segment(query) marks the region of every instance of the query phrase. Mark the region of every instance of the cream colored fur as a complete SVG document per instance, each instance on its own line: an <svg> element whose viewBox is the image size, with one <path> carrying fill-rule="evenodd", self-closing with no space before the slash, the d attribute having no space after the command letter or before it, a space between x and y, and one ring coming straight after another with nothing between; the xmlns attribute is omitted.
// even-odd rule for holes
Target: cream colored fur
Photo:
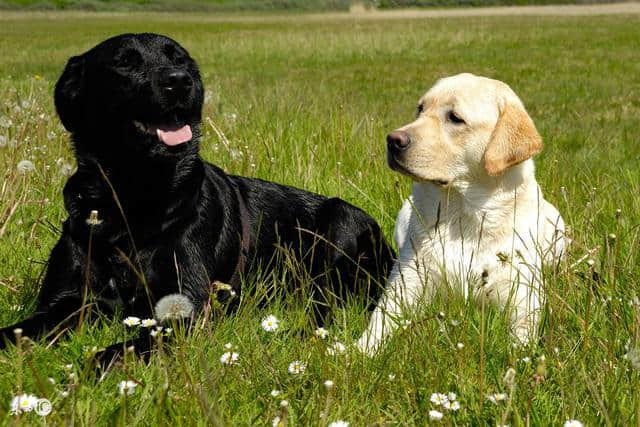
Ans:
<svg viewBox="0 0 640 427"><path fill-rule="evenodd" d="M371 317L369 326L358 342L358 348L373 355L403 320L412 314L420 302L428 303L440 288L449 286L467 296L486 298L510 313L514 336L524 344L535 336L542 301L541 264L556 261L565 250L564 223L558 211L544 199L535 177L532 157L542 149L542 141L521 101L505 83L469 74L461 74L439 80L420 100L421 111L415 121L399 129L410 136L411 142L406 151L397 156L389 152L389 165L414 179L412 194L402 207L396 220L395 238L399 251L399 257L390 275L386 291ZM465 123L456 123L453 119L462 119Z"/></svg>

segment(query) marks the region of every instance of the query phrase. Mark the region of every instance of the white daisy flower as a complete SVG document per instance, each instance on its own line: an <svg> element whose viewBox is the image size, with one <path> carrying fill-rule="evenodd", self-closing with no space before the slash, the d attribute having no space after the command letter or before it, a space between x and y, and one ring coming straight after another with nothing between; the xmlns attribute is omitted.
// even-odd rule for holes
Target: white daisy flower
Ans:
<svg viewBox="0 0 640 427"><path fill-rule="evenodd" d="M11 408L10 413L14 415L18 414L21 412L29 412L35 409L38 399L35 395L27 394L23 394L14 397L11 402Z"/></svg>
<svg viewBox="0 0 640 427"><path fill-rule="evenodd" d="M17 169L19 173L24 174L31 172L35 170L35 165L29 160L21 160L17 165Z"/></svg>
<svg viewBox="0 0 640 427"><path fill-rule="evenodd" d="M502 393L495 393L487 396L487 399L493 403L497 405L497 403L506 399L506 394Z"/></svg>
<svg viewBox="0 0 640 427"><path fill-rule="evenodd" d="M574 419L569 419L571 420L567 420L563 425L563 427L583 427L583 423L579 421Z"/></svg>
<svg viewBox="0 0 640 427"><path fill-rule="evenodd" d="M234 352L226 352L221 356L220 360L222 364L227 365L232 365L236 364L237 360L238 360L239 354Z"/></svg>
<svg viewBox="0 0 640 427"><path fill-rule="evenodd" d="M324 327L319 327L314 331L314 335L322 339L324 339L328 337L329 333Z"/></svg>
<svg viewBox="0 0 640 427"><path fill-rule="evenodd" d="M140 325L140 318L133 316L129 316L123 320L123 322L126 326L131 327Z"/></svg>
<svg viewBox="0 0 640 427"><path fill-rule="evenodd" d="M122 395L133 395L138 384L136 382L129 380L125 380L127 381L121 381L118 385L119 394Z"/></svg>
<svg viewBox="0 0 640 427"><path fill-rule="evenodd" d="M334 384L334 381L330 380L326 380L324 383L325 388L329 389L333 388Z"/></svg>
<svg viewBox="0 0 640 427"><path fill-rule="evenodd" d="M453 401L457 400L457 395L455 393L451 392L450 391L447 395L447 399L450 401Z"/></svg>
<svg viewBox="0 0 640 427"><path fill-rule="evenodd" d="M433 393L430 398L430 401L434 404L440 406L438 405L443 405L444 403L448 401L448 399L446 395L441 393Z"/></svg>
<svg viewBox="0 0 640 427"><path fill-rule="evenodd" d="M284 425L285 424L281 422L281 420L280 416L276 416L273 420L272 422L272 426L275 427L280 427Z"/></svg>
<svg viewBox="0 0 640 427"><path fill-rule="evenodd" d="M347 427L349 426L349 422L343 420L340 420L332 422L327 426L330 427Z"/></svg>
<svg viewBox="0 0 640 427"><path fill-rule="evenodd" d="M261 325L264 330L268 332L272 332L277 330L279 327L279 321L274 315L270 315L268 316L262 320Z"/></svg>
<svg viewBox="0 0 640 427"><path fill-rule="evenodd" d="M233 344L229 342L225 344L224 347L227 350L232 350L233 348Z"/></svg>
<svg viewBox="0 0 640 427"><path fill-rule="evenodd" d="M344 353L346 349L345 345L340 342L336 341L331 347L327 348L327 354L332 355L336 355Z"/></svg>
<svg viewBox="0 0 640 427"><path fill-rule="evenodd" d="M458 342L456 346L458 350L462 350L465 346L462 342Z"/></svg>
<svg viewBox="0 0 640 427"><path fill-rule="evenodd" d="M429 418L433 420L441 420L443 417L443 413L439 411L435 410L430 410L428 414L429 414Z"/></svg>
<svg viewBox="0 0 640 427"><path fill-rule="evenodd" d="M296 374L301 374L305 371L306 367L306 364L300 361L296 360L296 361L291 362L288 367L288 372L291 374L298 375Z"/></svg>
<svg viewBox="0 0 640 427"><path fill-rule="evenodd" d="M448 401L443 404L443 407L448 410L452 411L456 411L460 409L460 403L454 400L455 401Z"/></svg>
<svg viewBox="0 0 640 427"><path fill-rule="evenodd" d="M274 390L271 391L270 394L272 397L276 397L280 395L282 392L279 390L274 389Z"/></svg>
<svg viewBox="0 0 640 427"><path fill-rule="evenodd" d="M157 321L156 320L151 318L152 319L145 319L141 320L140 325L141 326L147 328L149 328L157 325Z"/></svg>

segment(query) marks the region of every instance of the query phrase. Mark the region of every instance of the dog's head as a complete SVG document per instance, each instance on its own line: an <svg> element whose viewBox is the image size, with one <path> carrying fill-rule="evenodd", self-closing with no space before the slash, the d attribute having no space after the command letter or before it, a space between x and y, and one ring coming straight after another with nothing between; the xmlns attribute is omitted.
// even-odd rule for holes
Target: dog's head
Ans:
<svg viewBox="0 0 640 427"><path fill-rule="evenodd" d="M94 155L100 160L143 156L147 158L178 158L187 153L197 152L203 99L203 88L197 65L184 48L168 37L147 33L143 34L124 34L108 39L80 56L71 57L55 87L55 105L61 120L66 129L72 133L77 153Z"/></svg>
<svg viewBox="0 0 640 427"><path fill-rule="evenodd" d="M542 150L542 140L519 98L505 83L471 74L461 74L439 80L419 101L416 120L390 133L387 138L387 150L389 167L410 176L415 180L432 182L442 186L447 186L459 180L476 179L480 176L498 176L504 174L509 168L525 161Z"/></svg>

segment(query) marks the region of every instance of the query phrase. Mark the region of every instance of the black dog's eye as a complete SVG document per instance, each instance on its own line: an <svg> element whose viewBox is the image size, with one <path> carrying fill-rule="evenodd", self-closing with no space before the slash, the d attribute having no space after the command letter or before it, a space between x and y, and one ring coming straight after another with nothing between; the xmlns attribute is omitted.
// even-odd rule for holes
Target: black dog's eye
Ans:
<svg viewBox="0 0 640 427"><path fill-rule="evenodd" d="M463 124L466 122L461 118L453 111L449 111L449 112L447 115L447 119L451 122L457 124Z"/></svg>
<svg viewBox="0 0 640 427"><path fill-rule="evenodd" d="M139 52L132 50L126 50L123 54L116 58L115 62L115 66L118 68L129 69L138 66L142 62L142 58Z"/></svg>
<svg viewBox="0 0 640 427"><path fill-rule="evenodd" d="M175 65L182 65L186 63L186 57L181 51L177 50L174 46L170 45L166 45L163 50L168 59Z"/></svg>
<svg viewBox="0 0 640 427"><path fill-rule="evenodd" d="M418 115L422 113L424 110L424 106L422 103L418 105L417 109L417 113Z"/></svg>

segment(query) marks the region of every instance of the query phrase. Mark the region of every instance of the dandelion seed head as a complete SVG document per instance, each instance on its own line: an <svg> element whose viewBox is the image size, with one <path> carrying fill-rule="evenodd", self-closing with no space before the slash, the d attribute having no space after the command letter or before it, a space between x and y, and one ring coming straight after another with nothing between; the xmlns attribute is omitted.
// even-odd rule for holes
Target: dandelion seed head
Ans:
<svg viewBox="0 0 640 427"><path fill-rule="evenodd" d="M156 317L161 321L165 321L171 319L182 319L191 317L194 310L194 306L188 297L184 295L176 293L167 295L162 298L157 302L155 307Z"/></svg>
<svg viewBox="0 0 640 427"><path fill-rule="evenodd" d="M21 160L17 165L17 171L22 174L26 174L34 171L35 170L35 166L33 162L25 159L26 160Z"/></svg>

